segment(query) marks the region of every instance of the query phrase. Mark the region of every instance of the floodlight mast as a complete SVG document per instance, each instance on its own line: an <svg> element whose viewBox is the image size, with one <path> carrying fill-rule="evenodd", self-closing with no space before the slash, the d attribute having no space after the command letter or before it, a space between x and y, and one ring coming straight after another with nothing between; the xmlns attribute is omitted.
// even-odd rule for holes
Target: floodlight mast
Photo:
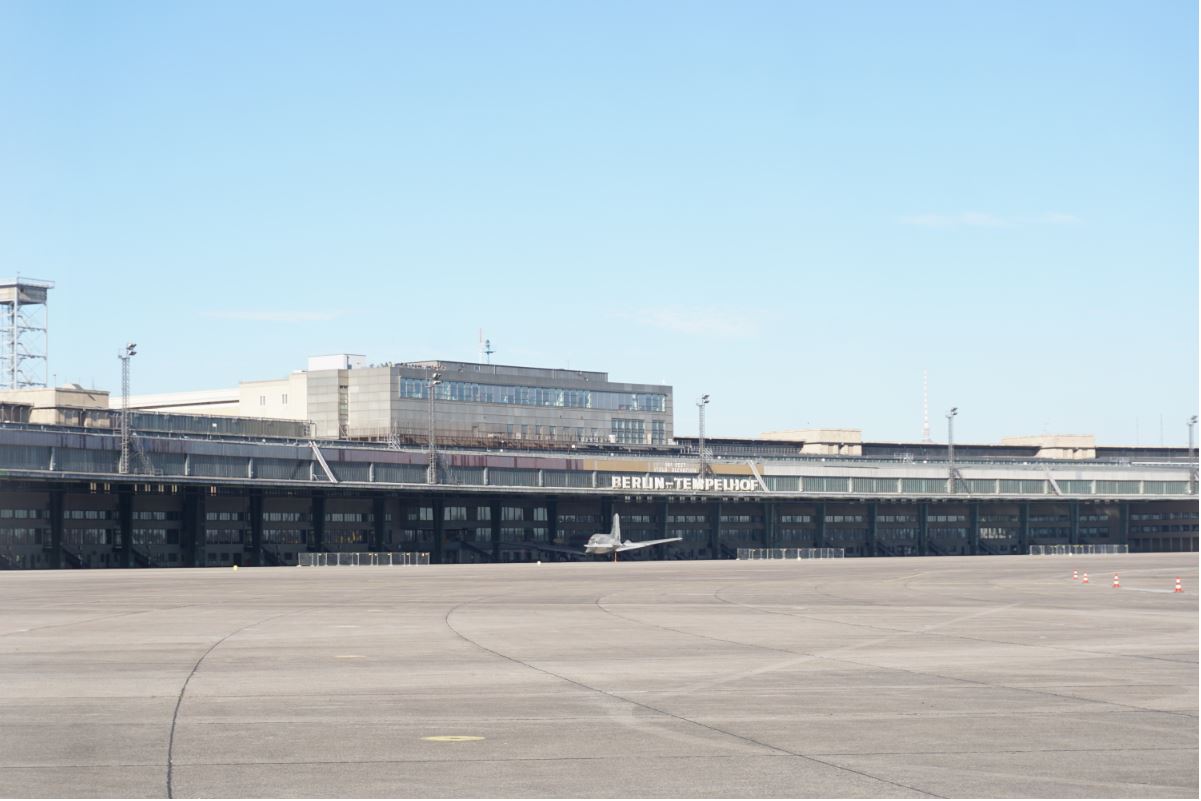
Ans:
<svg viewBox="0 0 1201 801"><path fill-rule="evenodd" d="M1198 467L1193 463L1194 455L1194 428L1198 422L1198 415L1193 415L1188 420L1188 456L1190 476L1189 487L1190 494L1196 494L1198 490Z"/></svg>
<svg viewBox="0 0 1201 801"><path fill-rule="evenodd" d="M441 382L440 373L433 371L427 381L428 401L428 436L429 446L427 477L427 484L438 484L438 465L435 436L435 408L434 408L436 388Z"/></svg>
<svg viewBox="0 0 1201 801"><path fill-rule="evenodd" d="M699 431L698 444L699 466L699 477L703 479L706 473L705 434L705 408L709 404L710 396L706 394L700 398L697 404L699 412Z"/></svg>
<svg viewBox="0 0 1201 801"><path fill-rule="evenodd" d="M121 427L121 451L118 472L123 475L129 473L130 434L129 417L130 383L130 361L136 354L136 343L129 342L119 354L119 358L122 363L122 403L120 423Z"/></svg>
<svg viewBox="0 0 1201 801"><path fill-rule="evenodd" d="M953 428L953 420L958 412L957 407L952 407L946 415L948 423L948 492L953 495L956 490L956 483L954 453Z"/></svg>

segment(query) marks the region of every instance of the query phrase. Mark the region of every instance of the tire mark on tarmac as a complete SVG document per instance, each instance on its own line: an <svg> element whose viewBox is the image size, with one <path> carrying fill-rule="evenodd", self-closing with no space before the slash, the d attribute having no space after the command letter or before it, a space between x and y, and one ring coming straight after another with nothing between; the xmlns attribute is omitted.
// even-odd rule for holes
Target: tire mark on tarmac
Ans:
<svg viewBox="0 0 1201 801"><path fill-rule="evenodd" d="M902 629L870 624L847 622L836 619L825 618L744 604L715 596L718 601L767 613L780 614L816 621L876 630L951 638L997 644L1062 651L1092 656L1146 660L1179 664L1196 664L1197 661L1137 654L1126 654L1031 643L1027 643L947 633L931 633L931 629L918 630ZM931 593L947 598L993 604L995 600L953 593L942 592L929 588L915 590L907 580L902 586L907 591L914 594ZM858 605L897 607L895 604L883 604L824 591L825 584L818 584L813 591L817 594ZM1078 608L1045 605L1053 609L1062 609L1087 614ZM766 584L770 582L755 582L751 584L742 584L737 586L752 586ZM911 579L916 576L898 577L890 580ZM1007 606L1025 605L1023 602Z"/></svg>
<svg viewBox="0 0 1201 801"><path fill-rule="evenodd" d="M1104 704L1145 712L1159 713L1196 719L1196 714L1151 708L1108 700L1093 699L1037 689L944 675L928 671L882 665L809 652L788 651L799 656L838 661L876 669L896 671L916 675L928 676L998 689L1005 689L1086 702ZM843 622L739 603L722 597L720 593L723 588L714 591L714 598L723 603L761 613L782 615L828 623L896 632L892 635L873 641L864 642L834 650L830 654L859 649L912 635L953 636L939 633L931 634L933 629L983 615L1022 605L1015 603L952 619L918 631L891 629L864 624ZM1080 652L1091 655L1120 656L1093 652ZM1172 662L1176 664L1193 664L1177 660L1158 660ZM731 643L745 645L749 644L726 640ZM983 640L987 642L1006 644L999 641ZM683 634L693 634L685 631L678 631Z"/></svg>
<svg viewBox="0 0 1201 801"><path fill-rule="evenodd" d="M1122 658L1166 662L1177 664L1196 664L1196 660L1186 660L1138 654L1123 654L1104 651L1083 649L1034 643L1027 643L947 633L938 633L930 636L950 638L989 643L1011 645L1021 647L1062 651L1092 656L1104 656L1114 658ZM932 588L916 589L907 581L902 585L906 591L915 594L933 594L952 599L978 601L982 603L994 603L995 599L984 599L956 593L942 592ZM916 634L926 634L925 630L909 630L868 624L852 623L813 617L809 619L886 631L905 632ZM822 592L825 596L856 603L871 603L857 601L851 597ZM1074 607L1066 607L1042 604L1040 608L1067 609L1085 614L1085 612ZM1001 585L990 582L990 585L1002 589ZM735 603L718 598L727 603ZM1171 592L1169 589L1158 592ZM804 617L800 615L793 615L799 617Z"/></svg>
<svg viewBox="0 0 1201 801"><path fill-rule="evenodd" d="M467 601L450 608L444 618L445 625L460 638L480 649L497 657L568 683L585 690L627 703L670 718L767 749L781 755L791 756L853 774L896 787L902 788L935 798L946 798L936 793L886 779L858 770L776 746L667 711L646 703L629 698L614 692L595 687L489 648L461 632L450 620L454 613L472 602ZM596 602L599 607L599 597Z"/></svg>
<svg viewBox="0 0 1201 801"><path fill-rule="evenodd" d="M194 603L174 606L125 612L66 622L46 625L0 633L0 637L9 636L55 628L66 627L104 620L135 615L166 611L171 611L191 607Z"/></svg>
<svg viewBox="0 0 1201 801"><path fill-rule="evenodd" d="M245 625L225 635L211 645L196 661L181 687L171 720L168 742L166 781L166 798L173 798L173 751L175 735L179 713L186 690L191 679L207 656L228 639L241 632L271 620L307 611L318 607L308 607L296 610L292 610L269 616Z"/></svg>

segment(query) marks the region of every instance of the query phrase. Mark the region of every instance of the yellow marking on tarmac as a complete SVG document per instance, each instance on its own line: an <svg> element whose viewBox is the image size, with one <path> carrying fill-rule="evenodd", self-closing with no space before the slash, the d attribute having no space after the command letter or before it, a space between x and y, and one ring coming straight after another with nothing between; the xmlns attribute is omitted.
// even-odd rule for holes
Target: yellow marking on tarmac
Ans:
<svg viewBox="0 0 1201 801"><path fill-rule="evenodd" d="M454 742L477 741L486 739L480 736L464 735L437 735L435 736L426 736L421 739L433 742Z"/></svg>

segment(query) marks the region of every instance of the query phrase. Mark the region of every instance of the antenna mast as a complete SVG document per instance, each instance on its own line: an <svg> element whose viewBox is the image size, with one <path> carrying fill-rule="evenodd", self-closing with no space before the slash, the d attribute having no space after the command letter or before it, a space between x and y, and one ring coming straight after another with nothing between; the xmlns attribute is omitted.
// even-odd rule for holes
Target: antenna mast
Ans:
<svg viewBox="0 0 1201 801"><path fill-rule="evenodd" d="M929 417L928 412L928 371L923 369L923 425L922 442L927 443L932 442L930 431Z"/></svg>
<svg viewBox="0 0 1201 801"><path fill-rule="evenodd" d="M495 351L492 349L490 340L484 339L482 328L479 331L479 341L480 353L479 362L482 364L491 364L491 356Z"/></svg>

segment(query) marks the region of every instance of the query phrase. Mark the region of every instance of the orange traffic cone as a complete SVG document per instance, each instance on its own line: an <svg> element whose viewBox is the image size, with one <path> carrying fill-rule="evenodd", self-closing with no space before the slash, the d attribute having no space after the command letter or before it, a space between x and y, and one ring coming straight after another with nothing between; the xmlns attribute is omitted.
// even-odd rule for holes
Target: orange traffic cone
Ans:
<svg viewBox="0 0 1201 801"><path fill-rule="evenodd" d="M1088 575L1086 571L1085 573L1083 573L1082 583L1084 584L1088 584L1089 582Z"/></svg>
<svg viewBox="0 0 1201 801"><path fill-rule="evenodd" d="M1072 577L1073 581L1077 581L1079 577L1078 576L1078 572L1077 570L1073 570L1073 575Z"/></svg>
<svg viewBox="0 0 1201 801"><path fill-rule="evenodd" d="M1119 576L1115 573L1114 575L1112 587L1116 589L1120 587Z"/></svg>
<svg viewBox="0 0 1201 801"><path fill-rule="evenodd" d="M1182 587L1181 580L1178 576L1175 581L1175 587L1174 592L1179 593L1183 593Z"/></svg>

